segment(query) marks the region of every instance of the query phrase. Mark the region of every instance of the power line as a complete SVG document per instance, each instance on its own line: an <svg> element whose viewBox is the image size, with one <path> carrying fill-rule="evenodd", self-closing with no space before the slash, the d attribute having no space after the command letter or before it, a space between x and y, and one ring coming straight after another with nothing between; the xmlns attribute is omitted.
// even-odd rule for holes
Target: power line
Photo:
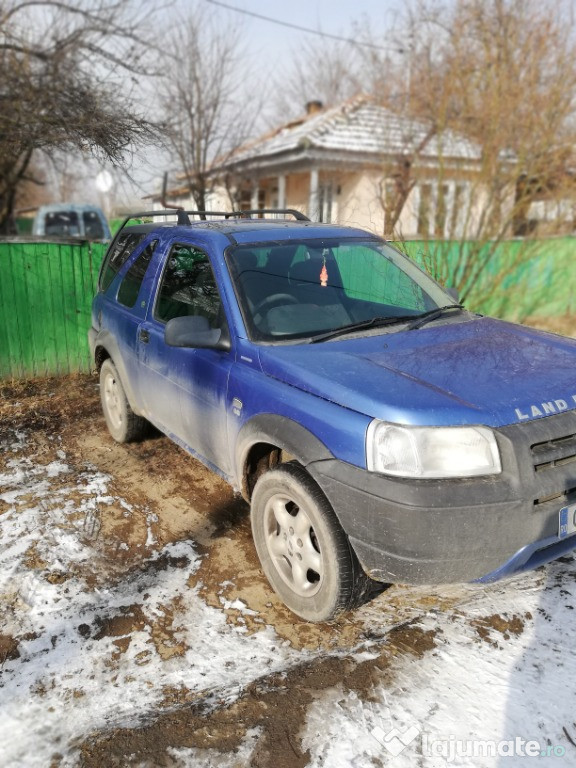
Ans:
<svg viewBox="0 0 576 768"><path fill-rule="evenodd" d="M217 0L206 0L210 3L227 9L281 26L298 30L306 33L349 43L353 45L361 46L383 51L394 50L399 53L404 53L403 49L391 46L385 47L371 43L358 41L342 36L323 32L292 23L273 18L244 9L239 8Z"/></svg>

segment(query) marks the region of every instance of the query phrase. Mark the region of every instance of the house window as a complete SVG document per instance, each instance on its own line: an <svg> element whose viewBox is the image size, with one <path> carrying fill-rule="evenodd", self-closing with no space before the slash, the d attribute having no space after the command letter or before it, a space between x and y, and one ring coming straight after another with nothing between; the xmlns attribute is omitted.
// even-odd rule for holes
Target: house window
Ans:
<svg viewBox="0 0 576 768"><path fill-rule="evenodd" d="M240 193L239 198L239 206L240 210L251 210L253 207L253 191L249 188L243 188ZM260 188L258 190L258 202L257 206L260 210L265 208L266 189Z"/></svg>
<svg viewBox="0 0 576 768"><path fill-rule="evenodd" d="M243 188L240 192L238 203L240 210L249 210L251 205L251 190L248 188Z"/></svg>

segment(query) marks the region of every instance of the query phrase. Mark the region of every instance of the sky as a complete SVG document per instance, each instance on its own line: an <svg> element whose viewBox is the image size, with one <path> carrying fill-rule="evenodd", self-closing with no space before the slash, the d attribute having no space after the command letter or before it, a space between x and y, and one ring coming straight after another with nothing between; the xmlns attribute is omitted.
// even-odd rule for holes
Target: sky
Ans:
<svg viewBox="0 0 576 768"><path fill-rule="evenodd" d="M203 0L204 4L208 5L214 13L220 14L224 18L236 18L243 23L245 33L249 41L249 49L258 53L268 61L272 71L288 66L291 55L297 51L303 40L319 38L319 36L256 18L247 14L252 13L267 16L289 24L305 27L327 34L349 37L353 35L354 25L367 17L374 32L384 32L394 22L403 4L398 0L355 0L355 2L339 2L335 0L292 0L291 4L271 3L266 0L222 0L226 5L235 7L249 13L242 13L229 10L208 0ZM183 7L191 3L184 0Z"/></svg>

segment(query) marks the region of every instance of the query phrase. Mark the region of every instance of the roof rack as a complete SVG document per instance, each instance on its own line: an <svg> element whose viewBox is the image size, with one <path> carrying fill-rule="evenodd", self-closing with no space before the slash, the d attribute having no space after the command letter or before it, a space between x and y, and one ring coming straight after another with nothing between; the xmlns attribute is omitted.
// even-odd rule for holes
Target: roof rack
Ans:
<svg viewBox="0 0 576 768"><path fill-rule="evenodd" d="M177 216L177 221L178 225L186 226L191 224L189 217L191 215L196 215L205 220L207 216L213 217L234 218L250 218L254 215L269 214L286 214L294 216L295 219L301 221L311 221L308 217L299 211L292 209L261 209L229 211L187 210L178 208L160 210L136 212L127 216L121 224L120 229L124 228L128 221L138 218L149 218L161 216Z"/></svg>
<svg viewBox="0 0 576 768"><path fill-rule="evenodd" d="M264 214L286 214L293 215L296 220L301 221L311 221L309 217L299 211L288 208L286 209L263 209L245 210L234 212L227 216L240 216L247 217L253 214L257 215Z"/></svg>
<svg viewBox="0 0 576 768"><path fill-rule="evenodd" d="M190 215L196 215L205 220L207 216L214 217L219 217L227 219L232 218L252 218L253 215L270 214L285 214L292 215L297 221L311 221L305 214L293 209L264 209L229 211L212 211L186 210L174 207L169 209L137 212L129 215L125 217L115 234L110 245L110 249L118 239L120 234L130 220L163 216L177 216L177 225L182 226L191 226Z"/></svg>
<svg viewBox="0 0 576 768"><path fill-rule="evenodd" d="M200 216L201 219L206 219L207 216L216 216L227 219L235 218L242 219L251 219L254 214L259 215L263 213L284 213L292 215L298 221L312 221L308 217L292 208L268 208L246 211L186 211L182 208L175 207L159 211L140 211L137 213L132 213L124 219L116 231L110 245L110 249L114 246L126 224L133 219L148 219L157 216L178 216L177 222L178 226L188 227L192 223L189 216Z"/></svg>

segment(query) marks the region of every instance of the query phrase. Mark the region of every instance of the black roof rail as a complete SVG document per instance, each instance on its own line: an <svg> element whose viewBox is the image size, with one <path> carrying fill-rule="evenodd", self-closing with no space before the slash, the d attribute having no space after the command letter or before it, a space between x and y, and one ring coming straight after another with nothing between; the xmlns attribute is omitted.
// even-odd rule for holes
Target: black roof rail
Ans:
<svg viewBox="0 0 576 768"><path fill-rule="evenodd" d="M294 209L286 208L288 209L263 209L245 210L233 212L228 216L240 215L247 216L265 214L288 214L293 215L296 220L301 221L312 221L306 215Z"/></svg>
<svg viewBox="0 0 576 768"><path fill-rule="evenodd" d="M204 221L207 216L214 217L219 217L227 219L235 217L240 218L250 218L254 215L258 216L262 214L286 214L293 215L296 220L301 221L311 221L308 217L299 211L292 209L262 209L230 211L211 211L185 210L181 208L173 208L160 210L135 212L125 217L112 240L111 246L115 243L120 233L126 226L129 221L135 219L152 218L162 216L177 216L177 224L180 226L187 226L191 224L189 217L191 215L199 215Z"/></svg>

